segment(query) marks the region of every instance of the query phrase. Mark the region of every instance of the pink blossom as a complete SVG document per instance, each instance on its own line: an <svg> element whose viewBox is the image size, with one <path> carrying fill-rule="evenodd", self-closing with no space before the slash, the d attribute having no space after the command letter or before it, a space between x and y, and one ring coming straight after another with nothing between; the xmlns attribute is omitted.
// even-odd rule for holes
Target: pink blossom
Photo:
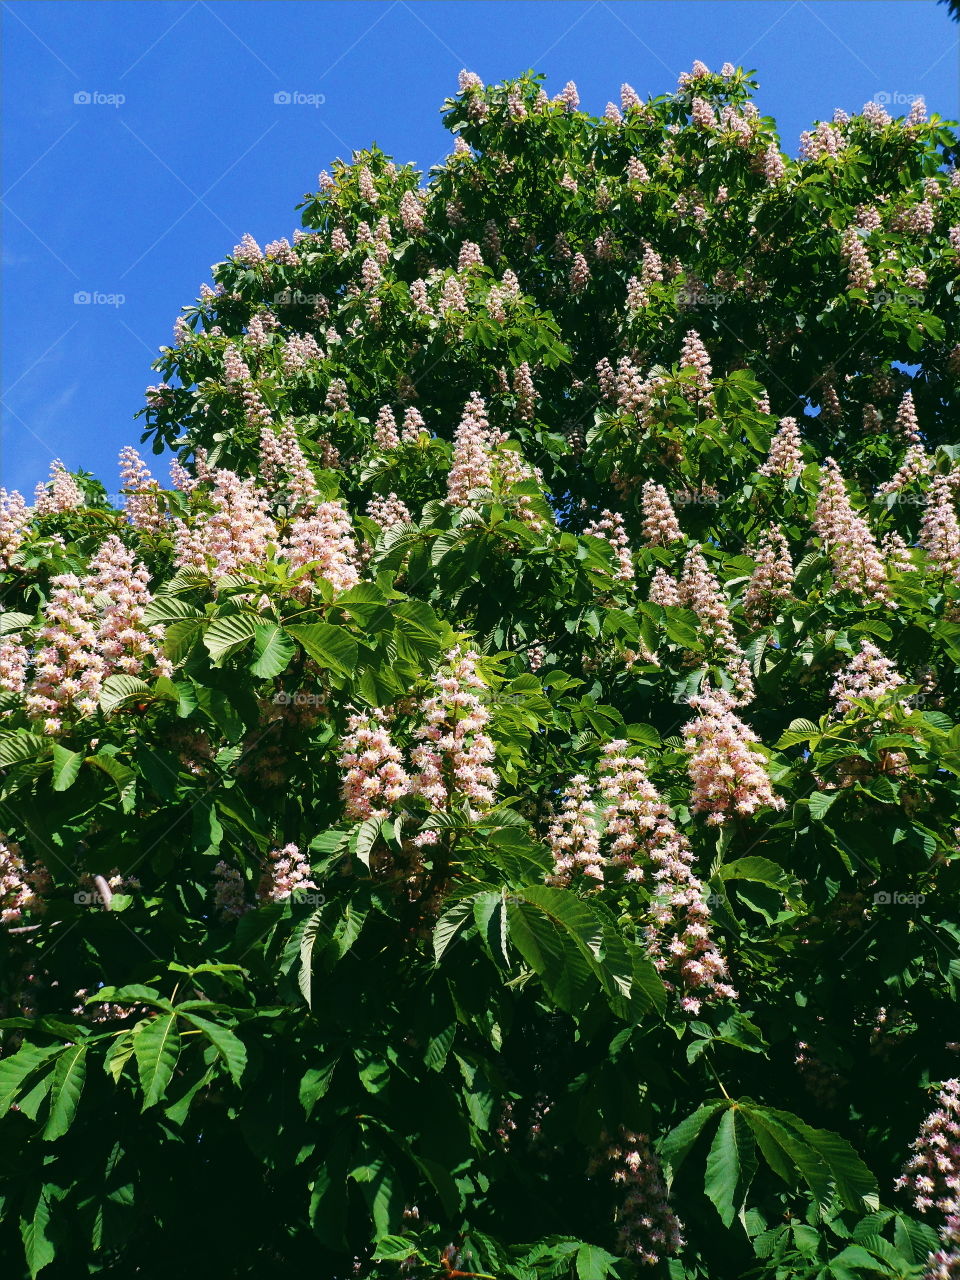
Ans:
<svg viewBox="0 0 960 1280"><path fill-rule="evenodd" d="M158 498L160 487L136 449L127 445L121 450L119 458L121 482L125 491L124 508L131 525L143 532L158 532L164 528L167 522L166 514L160 509Z"/></svg>
<svg viewBox="0 0 960 1280"><path fill-rule="evenodd" d="M764 758L756 747L760 740L747 725L733 714L734 700L723 690L705 689L688 701L700 714L683 728L684 742L688 757L688 769L693 786L691 808L694 813L707 812L709 824L719 825L725 822L731 813L746 817L765 807L783 809L785 801L774 793L766 771Z"/></svg>
<svg viewBox="0 0 960 1280"><path fill-rule="evenodd" d="M663 486L648 480L644 482L642 493L642 507L644 518L641 533L647 546L665 546L683 539L683 534L666 490Z"/></svg>
<svg viewBox="0 0 960 1280"><path fill-rule="evenodd" d="M493 743L486 731L491 714L480 696L486 687L476 672L478 654L457 648L446 654L446 663L434 677L435 692L421 703L420 712L423 722L412 735L418 744L412 752L414 793L422 796L433 810L445 811L463 797L473 813L494 805L498 776L490 764L494 757Z"/></svg>
<svg viewBox="0 0 960 1280"><path fill-rule="evenodd" d="M960 524L957 519L949 477L936 476L931 485L920 528L918 540L919 544L926 552L932 566L938 571L956 578L960 577Z"/></svg>
<svg viewBox="0 0 960 1280"><path fill-rule="evenodd" d="M400 442L396 421L393 412L389 406L384 405L380 410L374 428L374 442L378 448L386 450L397 448Z"/></svg>
<svg viewBox="0 0 960 1280"><path fill-rule="evenodd" d="M354 821L386 818L402 798L411 793L412 783L403 765L401 753L393 742L389 731L390 717L383 709L375 708L367 712L349 716L347 730L340 747L340 767L344 774L341 792L345 807L345 818Z"/></svg>
<svg viewBox="0 0 960 1280"><path fill-rule="evenodd" d="M553 871L545 878L548 884L560 886L570 885L579 874L602 884L604 877L595 804L591 797L589 781L584 775L578 775L571 780L562 793L559 810L548 828L545 840L553 858Z"/></svg>
<svg viewBox="0 0 960 1280"><path fill-rule="evenodd" d="M318 887L310 877L309 861L296 844L290 843L269 853L267 865L258 884L257 895L260 902L272 901L277 902L285 901L307 891L316 891Z"/></svg>
<svg viewBox="0 0 960 1280"><path fill-rule="evenodd" d="M454 438L452 463L447 479L447 503L452 506L469 507L471 491L490 489L492 484L492 439L483 399L474 391L467 404Z"/></svg>
<svg viewBox="0 0 960 1280"><path fill-rule="evenodd" d="M384 529L389 529L399 524L407 524L412 522L412 516L406 505L392 492L385 497L376 496L367 503L367 513L370 518Z"/></svg>
<svg viewBox="0 0 960 1280"><path fill-rule="evenodd" d="M250 233L245 233L242 237L240 243L234 247L232 256L237 260L249 265L253 265L262 261L263 255L257 242Z"/></svg>
<svg viewBox="0 0 960 1280"><path fill-rule="evenodd" d="M23 543L25 531L30 522L32 515L21 493L17 490L8 491L4 488L0 488L0 571L9 568L12 557Z"/></svg>
<svg viewBox="0 0 960 1280"><path fill-rule="evenodd" d="M30 662L30 651L19 637L6 637L0 641L0 691L21 695L25 690L27 670Z"/></svg>
<svg viewBox="0 0 960 1280"><path fill-rule="evenodd" d="M758 474L766 476L778 476L788 480L798 477L803 469L803 461L801 449L802 440L795 417L783 417L779 422L777 431L772 438L767 460L759 469Z"/></svg>
<svg viewBox="0 0 960 1280"><path fill-rule="evenodd" d="M221 920L237 919L252 908L246 901L246 882L240 870L221 859L217 863L214 869L214 906Z"/></svg>
<svg viewBox="0 0 960 1280"><path fill-rule="evenodd" d="M780 525L775 524L762 533L755 554L757 563L743 596L744 613L755 624L771 620L776 614L780 602L790 598L794 577L794 573L787 540Z"/></svg>
<svg viewBox="0 0 960 1280"><path fill-rule="evenodd" d="M294 520L284 547L286 557L292 568L308 570L302 577L301 595L309 595L309 584L320 578L328 580L338 592L350 589L359 582L358 555L350 518L340 501L328 501L319 504L313 513Z"/></svg>
<svg viewBox="0 0 960 1280"><path fill-rule="evenodd" d="M245 566L261 564L267 557L269 545L277 542L277 529L269 515L266 497L251 476L242 480L232 471L220 469L213 473L214 488L210 496L212 511L198 510L191 525L179 518L174 521L175 563L179 566L191 566L205 570L214 568L218 576L233 573Z"/></svg>
<svg viewBox="0 0 960 1280"><path fill-rule="evenodd" d="M683 342L679 362L681 372L691 368L696 372L692 385L684 387L684 395L695 400L708 393L712 388L712 368L709 356L697 330L690 329L687 333Z"/></svg>
<svg viewBox="0 0 960 1280"><path fill-rule="evenodd" d="M911 1145L912 1155L904 1166L903 1173L894 1184L896 1189L905 1189L912 1194L915 1208L922 1214L934 1209L951 1215L956 1213L956 1200L960 1182L960 1081L952 1079L945 1082L938 1092L935 1109L924 1119L917 1137Z"/></svg>
<svg viewBox="0 0 960 1280"><path fill-rule="evenodd" d="M606 1146L590 1162L588 1172L593 1175L606 1166L610 1169L610 1177L620 1196L615 1215L618 1252L626 1256L634 1256L644 1265L655 1266L680 1252L684 1246L683 1228L670 1206L660 1163L646 1135L622 1129L619 1138L612 1143L605 1133L601 1140Z"/></svg>
<svg viewBox="0 0 960 1280"><path fill-rule="evenodd" d="M839 589L848 590L864 599L890 603L890 594L883 561L869 525L853 510L840 469L832 458L826 458L823 465L820 491L813 518L813 527L831 560L836 585Z"/></svg>
<svg viewBox="0 0 960 1280"><path fill-rule="evenodd" d="M55 459L51 465L50 480L45 484L38 484L35 491L34 513L38 515L61 513L85 506L85 500L78 484L59 459Z"/></svg>
<svg viewBox="0 0 960 1280"><path fill-rule="evenodd" d="M830 692L836 713L842 715L854 709L852 699L858 698L873 699L880 698L904 683L903 678L897 671L894 663L883 655L871 641L861 640L860 649L833 683Z"/></svg>
<svg viewBox="0 0 960 1280"><path fill-rule="evenodd" d="M25 912L37 913L43 910L44 904L41 894L49 883L49 873L41 863L37 863L32 869L28 869L23 860L19 846L13 843L8 844L0 838L0 923L7 925L17 925Z"/></svg>
<svg viewBox="0 0 960 1280"><path fill-rule="evenodd" d="M600 538L608 542L613 549L616 564L615 577L619 580L627 582L634 580L634 569L632 555L624 526L623 517L618 513L603 509L599 519L590 522L584 531L586 535Z"/></svg>

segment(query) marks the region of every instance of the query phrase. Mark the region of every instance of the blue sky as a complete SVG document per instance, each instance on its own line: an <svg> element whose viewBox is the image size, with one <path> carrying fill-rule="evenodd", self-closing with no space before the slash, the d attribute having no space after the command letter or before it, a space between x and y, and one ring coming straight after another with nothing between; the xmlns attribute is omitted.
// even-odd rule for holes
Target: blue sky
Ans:
<svg viewBox="0 0 960 1280"><path fill-rule="evenodd" d="M398 159L427 168L450 150L438 111L464 65L492 82L533 67L546 73L552 94L574 78L585 108L599 113L626 80L643 96L669 91L696 57L715 69L726 60L758 70L761 110L778 118L785 149L795 154L799 132L812 121L886 93L896 115L916 93L944 117L957 119L960 28L933 0L506 0L369 0L358 2L190 0L44 0L0 4L5 32L4 294L3 395L0 484L30 492L55 458L96 473L113 492L119 447L139 441L138 411L158 347L170 341L172 320L246 230L262 242L293 233L295 205L333 158L375 141ZM323 101L276 102L277 94Z"/></svg>

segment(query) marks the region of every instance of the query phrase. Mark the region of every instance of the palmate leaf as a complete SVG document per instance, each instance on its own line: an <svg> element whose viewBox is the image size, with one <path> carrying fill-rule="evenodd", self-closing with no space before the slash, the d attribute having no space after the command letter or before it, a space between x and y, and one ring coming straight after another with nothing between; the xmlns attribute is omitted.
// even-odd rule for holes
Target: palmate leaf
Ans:
<svg viewBox="0 0 960 1280"><path fill-rule="evenodd" d="M163 1098L176 1066L180 1052L180 1036L175 1013L159 1014L138 1028L133 1036L133 1047L137 1062L143 1097L142 1111L158 1103Z"/></svg>

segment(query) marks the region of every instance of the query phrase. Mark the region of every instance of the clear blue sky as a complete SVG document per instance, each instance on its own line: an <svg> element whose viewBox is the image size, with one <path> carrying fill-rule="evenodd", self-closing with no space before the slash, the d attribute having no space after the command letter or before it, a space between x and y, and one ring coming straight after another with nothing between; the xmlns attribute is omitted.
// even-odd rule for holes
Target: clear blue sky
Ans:
<svg viewBox="0 0 960 1280"><path fill-rule="evenodd" d="M118 448L140 440L134 421L158 346L169 342L174 317L246 230L262 242L293 233L293 207L332 159L375 141L398 159L427 168L450 149L437 112L464 65L492 82L533 67L546 73L552 94L574 78L585 108L599 113L626 80L643 96L669 91L696 57L716 69L726 60L758 70L761 110L778 118L785 149L795 154L799 133L811 121L885 93L895 102L919 93L946 118L958 118L958 26L933 0L621 0L483 0L368 0L364 3L69 0L0 3L5 30L4 298L3 424L0 483L30 492L55 456L96 473L114 492ZM275 103L277 94L324 95L322 106ZM124 296L122 304L73 302L77 292ZM126 101L74 101L77 93Z"/></svg>

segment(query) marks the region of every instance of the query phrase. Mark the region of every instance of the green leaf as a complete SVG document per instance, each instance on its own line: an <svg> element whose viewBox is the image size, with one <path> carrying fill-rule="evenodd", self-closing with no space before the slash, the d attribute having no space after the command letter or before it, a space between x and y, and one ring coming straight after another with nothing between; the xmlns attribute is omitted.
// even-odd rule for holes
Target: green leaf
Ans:
<svg viewBox="0 0 960 1280"><path fill-rule="evenodd" d="M20 1227L25 1259L31 1280L55 1258L54 1244L49 1232L55 1188L41 1184L25 1204L26 1213L20 1213Z"/></svg>
<svg viewBox="0 0 960 1280"><path fill-rule="evenodd" d="M678 1171L706 1125L718 1112L730 1105L728 1101L721 1099L714 1099L702 1105L673 1129L660 1144L659 1153L661 1160L672 1176Z"/></svg>
<svg viewBox="0 0 960 1280"><path fill-rule="evenodd" d="M257 628L256 618L248 614L230 614L214 620L204 633L203 642L215 664L220 666L224 659L248 643L254 635Z"/></svg>
<svg viewBox="0 0 960 1280"><path fill-rule="evenodd" d="M234 1083L239 1086L247 1063L246 1047L233 1031L221 1024L200 1017L194 1014L185 1012L182 1016L195 1027L201 1030L216 1050Z"/></svg>
<svg viewBox="0 0 960 1280"><path fill-rule="evenodd" d="M747 1191L757 1168L756 1145L755 1139L737 1107L733 1106L726 1110L721 1119L707 1158L704 1189L719 1213L724 1226L729 1227L743 1206Z"/></svg>
<svg viewBox="0 0 960 1280"><path fill-rule="evenodd" d="M802 888L799 882L778 864L769 859L758 856L748 856L735 860L720 867L716 874L718 879L724 882L735 880L746 880L764 884L780 892L791 905L802 906L801 894Z"/></svg>
<svg viewBox="0 0 960 1280"><path fill-rule="evenodd" d="M357 642L345 628L327 623L316 623L287 628L288 634L296 640L312 659L322 666L347 675L352 674L356 668L358 655Z"/></svg>
<svg viewBox="0 0 960 1280"><path fill-rule="evenodd" d="M144 1097L142 1111L162 1100L173 1074L180 1054L180 1036L175 1012L149 1020L135 1032L133 1042Z"/></svg>
<svg viewBox="0 0 960 1280"><path fill-rule="evenodd" d="M250 672L255 676L266 679L275 677L283 672L296 653L296 648L292 640L277 624L256 625L254 632L254 658L250 665Z"/></svg>
<svg viewBox="0 0 960 1280"><path fill-rule="evenodd" d="M0 1116L4 1115L15 1101L27 1079L49 1060L51 1056L62 1050L63 1045L39 1046L25 1043L16 1053L0 1060Z"/></svg>
<svg viewBox="0 0 960 1280"><path fill-rule="evenodd" d="M70 1127L74 1119L85 1079L87 1046L81 1044L69 1046L62 1051L55 1064L50 1095L49 1114L43 1134L44 1139L51 1140L62 1136Z"/></svg>
<svg viewBox="0 0 960 1280"><path fill-rule="evenodd" d="M53 749L53 766L52 785L54 791L66 791L76 779L84 760L84 753L71 751L54 742Z"/></svg>
<svg viewBox="0 0 960 1280"><path fill-rule="evenodd" d="M100 708L105 713L109 713L127 701L135 698L140 699L150 695L151 691L146 681L131 675L120 674L108 676L104 682L100 698Z"/></svg>
<svg viewBox="0 0 960 1280"><path fill-rule="evenodd" d="M433 937L435 963L439 963L442 957L461 931L473 920L473 898L467 898L456 903L441 916L434 928Z"/></svg>
<svg viewBox="0 0 960 1280"><path fill-rule="evenodd" d="M620 1261L618 1257L597 1246L582 1243L576 1254L576 1264L578 1280L601 1280L605 1277L616 1274L616 1268Z"/></svg>

